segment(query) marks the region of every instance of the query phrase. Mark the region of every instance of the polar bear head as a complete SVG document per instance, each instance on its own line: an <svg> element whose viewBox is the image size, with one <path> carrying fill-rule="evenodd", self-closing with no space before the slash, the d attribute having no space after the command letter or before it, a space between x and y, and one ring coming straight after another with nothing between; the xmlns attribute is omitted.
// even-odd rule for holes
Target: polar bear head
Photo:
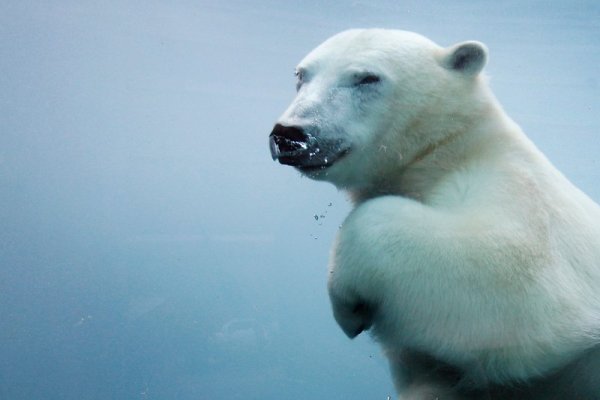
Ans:
<svg viewBox="0 0 600 400"><path fill-rule="evenodd" d="M374 185L381 176L392 176L411 164L420 154L464 128L474 116L478 101L479 74L486 62L487 50L483 44L472 41L460 43L449 48L442 48L423 36L405 31L376 29L343 31L324 42L305 57L296 68L297 96L277 122L270 136L271 153L280 163L293 166L312 179L329 181L342 189L357 190Z"/></svg>

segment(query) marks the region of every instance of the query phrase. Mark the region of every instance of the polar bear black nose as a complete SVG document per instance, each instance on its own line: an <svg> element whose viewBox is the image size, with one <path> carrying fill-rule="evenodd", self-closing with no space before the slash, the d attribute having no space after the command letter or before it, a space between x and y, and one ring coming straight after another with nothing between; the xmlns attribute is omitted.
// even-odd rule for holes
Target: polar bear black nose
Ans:
<svg viewBox="0 0 600 400"><path fill-rule="evenodd" d="M285 126L280 124L276 124L269 137L271 154L273 159L279 159L281 163L292 165L294 165L302 159L308 148L310 136L304 132L301 128L292 126Z"/></svg>

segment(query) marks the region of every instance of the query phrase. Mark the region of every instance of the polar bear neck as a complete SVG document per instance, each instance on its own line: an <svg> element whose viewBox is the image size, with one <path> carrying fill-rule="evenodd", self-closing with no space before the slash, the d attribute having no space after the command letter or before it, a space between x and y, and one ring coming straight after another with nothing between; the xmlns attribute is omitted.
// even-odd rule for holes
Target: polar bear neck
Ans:
<svg viewBox="0 0 600 400"><path fill-rule="evenodd" d="M488 92L485 100L477 109L472 111L477 117L463 115L459 117L465 120L455 130L447 132L436 140L428 144L403 163L380 171L375 179L364 187L348 190L351 200L357 204L372 198L388 195L397 195L413 199L426 204L432 202L435 195L439 193L440 187L453 175L464 173L474 167L480 169L479 165L499 165L499 163L489 163L489 159L497 159L505 157L513 158L517 153L529 158L533 154L541 154L525 136L517 125L504 112L492 94ZM430 135L437 127L437 118L431 118L417 128L416 135Z"/></svg>

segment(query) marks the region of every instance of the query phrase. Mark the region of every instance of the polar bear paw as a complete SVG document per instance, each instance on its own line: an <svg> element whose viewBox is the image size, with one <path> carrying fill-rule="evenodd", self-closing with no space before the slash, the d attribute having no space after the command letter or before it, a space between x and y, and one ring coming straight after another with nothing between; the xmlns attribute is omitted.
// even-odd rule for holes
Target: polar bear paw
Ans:
<svg viewBox="0 0 600 400"><path fill-rule="evenodd" d="M350 338L354 338L364 331L369 330L372 324L375 312L374 307L362 299L357 296L342 296L338 294L334 288L330 286L329 291L335 319L345 334Z"/></svg>

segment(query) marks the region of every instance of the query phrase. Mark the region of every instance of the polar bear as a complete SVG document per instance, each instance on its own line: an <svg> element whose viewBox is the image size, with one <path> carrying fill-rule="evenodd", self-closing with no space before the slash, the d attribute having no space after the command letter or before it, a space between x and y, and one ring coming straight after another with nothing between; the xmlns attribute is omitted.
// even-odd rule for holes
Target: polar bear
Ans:
<svg viewBox="0 0 600 400"><path fill-rule="evenodd" d="M269 138L273 158L311 178L329 182L348 192L354 207L337 234L330 262L328 286L334 317L344 332L351 338L368 329L381 345L390 361L396 387L403 399L432 398L571 398L600 399L600 207L565 178L508 117L491 92L482 71L489 53L483 44L472 40L443 48L416 33L395 30L371 29L346 31L332 37L308 54L297 67L297 96L277 122Z"/></svg>

